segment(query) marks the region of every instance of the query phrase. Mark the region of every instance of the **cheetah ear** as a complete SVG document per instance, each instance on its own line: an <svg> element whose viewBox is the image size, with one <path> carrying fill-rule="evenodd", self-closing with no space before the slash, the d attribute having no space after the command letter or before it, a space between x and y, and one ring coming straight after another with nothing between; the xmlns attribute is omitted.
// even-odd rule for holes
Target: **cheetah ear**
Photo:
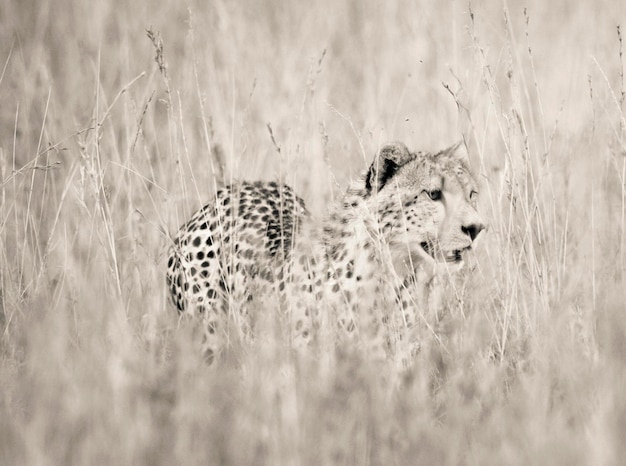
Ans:
<svg viewBox="0 0 626 466"><path fill-rule="evenodd" d="M469 156L468 152L467 147L464 140L460 140L460 141L456 143L448 148L442 151L439 155L443 155L447 157L457 161L465 165L469 165Z"/></svg>
<svg viewBox="0 0 626 466"><path fill-rule="evenodd" d="M396 173L398 169L409 161L413 159L413 156L402 142L392 142L382 147L372 163L367 173L365 180L365 187L368 194L378 193L385 185Z"/></svg>

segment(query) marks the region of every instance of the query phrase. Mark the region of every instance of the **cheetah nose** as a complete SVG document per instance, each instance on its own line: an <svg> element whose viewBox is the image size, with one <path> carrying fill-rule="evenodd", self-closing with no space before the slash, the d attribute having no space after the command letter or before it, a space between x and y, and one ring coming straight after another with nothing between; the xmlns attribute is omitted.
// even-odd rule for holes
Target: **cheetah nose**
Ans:
<svg viewBox="0 0 626 466"><path fill-rule="evenodd" d="M474 223L463 227L461 227L463 233L469 236L471 240L472 242L482 230L485 229L485 225L479 222Z"/></svg>

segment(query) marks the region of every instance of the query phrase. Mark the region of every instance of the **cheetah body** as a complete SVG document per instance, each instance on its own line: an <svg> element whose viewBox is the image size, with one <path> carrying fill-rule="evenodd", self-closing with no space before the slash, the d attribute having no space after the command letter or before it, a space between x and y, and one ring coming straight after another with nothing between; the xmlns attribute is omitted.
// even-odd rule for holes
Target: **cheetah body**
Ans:
<svg viewBox="0 0 626 466"><path fill-rule="evenodd" d="M176 235L170 248L167 277L172 299L179 311L200 318L204 325L204 351L209 358L220 352L233 327L244 335L251 336L255 310L248 304L257 289L275 295L289 319L294 347L308 347L319 336L321 328L330 329L340 340L345 339L375 355L389 356L393 337L408 338L427 305L428 288L438 270L453 272L460 268L463 256L484 226L476 210L476 184L470 173L467 153L462 143L437 153L410 152L403 143L392 143L382 147L366 174L350 188L322 223L311 219L302 200L288 186L274 183L242 183L219 190L214 200L195 213Z"/></svg>

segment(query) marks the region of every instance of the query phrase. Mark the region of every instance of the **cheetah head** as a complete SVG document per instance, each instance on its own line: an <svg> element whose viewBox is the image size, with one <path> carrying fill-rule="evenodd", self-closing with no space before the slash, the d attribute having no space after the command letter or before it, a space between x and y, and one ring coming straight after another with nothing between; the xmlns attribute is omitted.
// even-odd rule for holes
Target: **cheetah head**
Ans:
<svg viewBox="0 0 626 466"><path fill-rule="evenodd" d="M423 263L448 266L462 265L464 253L471 248L474 241L485 226L476 209L477 195L477 185L469 170L469 159L465 143L460 142L438 153L410 152L404 144L395 141L382 147L366 174L364 196L370 210L377 212L378 227L390 249L394 267L410 265L412 269Z"/></svg>

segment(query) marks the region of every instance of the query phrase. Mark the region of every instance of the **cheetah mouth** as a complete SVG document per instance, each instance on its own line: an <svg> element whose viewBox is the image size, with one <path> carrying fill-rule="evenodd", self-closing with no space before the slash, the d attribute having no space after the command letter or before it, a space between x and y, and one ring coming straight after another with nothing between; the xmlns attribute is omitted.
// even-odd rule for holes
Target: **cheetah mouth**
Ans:
<svg viewBox="0 0 626 466"><path fill-rule="evenodd" d="M459 263L463 261L463 252L465 251L459 250L455 250L450 253L444 256L446 262Z"/></svg>
<svg viewBox="0 0 626 466"><path fill-rule="evenodd" d="M457 264L463 262L463 255L465 251L470 248L458 249L447 252L445 251L440 251L437 253L435 246L432 241L425 241L420 243L420 246L429 258L436 262L443 262Z"/></svg>

